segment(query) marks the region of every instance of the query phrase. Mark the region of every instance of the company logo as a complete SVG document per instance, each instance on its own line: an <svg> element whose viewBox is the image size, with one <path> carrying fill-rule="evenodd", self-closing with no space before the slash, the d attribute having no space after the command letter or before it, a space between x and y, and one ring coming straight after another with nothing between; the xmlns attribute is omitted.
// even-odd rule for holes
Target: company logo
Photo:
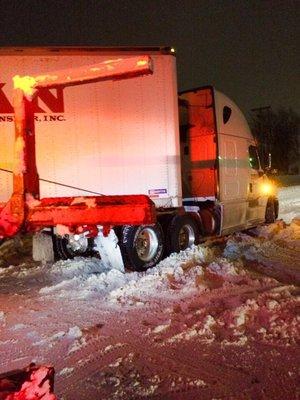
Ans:
<svg viewBox="0 0 300 400"><path fill-rule="evenodd" d="M63 115L64 111L64 103L63 88L51 89L43 88L38 90L37 94L33 101L35 113L44 114L42 117L35 116L37 121L63 121L64 119ZM6 114L13 114L14 112L13 106L11 102L3 90L5 83L0 83L0 122L13 122L13 116ZM53 114L59 114L57 115L51 115Z"/></svg>

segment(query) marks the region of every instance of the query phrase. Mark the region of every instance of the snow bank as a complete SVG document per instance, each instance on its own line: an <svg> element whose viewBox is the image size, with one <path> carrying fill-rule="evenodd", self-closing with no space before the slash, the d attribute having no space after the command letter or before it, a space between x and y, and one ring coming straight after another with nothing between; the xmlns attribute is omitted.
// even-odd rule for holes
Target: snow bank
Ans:
<svg viewBox="0 0 300 400"><path fill-rule="evenodd" d="M95 259L75 258L74 260L60 261L54 264L50 272L49 273L53 283L39 290L41 295L52 295L72 299L86 299L101 295L104 296L110 291L117 287L122 286L128 278L126 274L124 274L117 270L106 270L99 259Z"/></svg>
<svg viewBox="0 0 300 400"><path fill-rule="evenodd" d="M152 298L183 298L195 292L199 292L222 286L223 282L245 273L239 269L238 263L231 262L223 258L217 259L215 250L203 245L199 245L178 254L173 254L161 262L155 267L145 272L129 272L125 274L117 270L106 270L98 259L85 259L81 258L55 263L49 273L53 283L39 290L42 296L52 296L73 299L88 299L105 295L106 301L112 304L143 305Z"/></svg>
<svg viewBox="0 0 300 400"><path fill-rule="evenodd" d="M56 262L47 273L51 283L39 290L42 296L52 296L70 299L86 299L105 297L105 301L113 305L142 306L153 298L163 298L168 299L181 298L220 287L227 283L237 283L241 280L245 282L250 279L248 272L243 267L242 258L257 259L259 254L266 252L275 254L278 250L277 242L284 242L286 246L293 248L297 247L299 241L300 227L298 220L294 220L288 228L282 221L255 229L255 237L241 233L229 237L222 255L218 247L212 248L205 245L195 246L177 254L173 254L161 262L155 267L145 272L131 272L123 273L117 270L107 270L98 258L89 259L79 258L72 260Z"/></svg>
<svg viewBox="0 0 300 400"><path fill-rule="evenodd" d="M254 236L242 233L238 233L230 237L227 242L223 253L228 259L233 260L243 257L254 260L259 258L259 255L263 255L278 260L284 257L288 258L290 255L287 250L300 250L300 219L293 219L288 227L283 221L278 221L272 224L256 228L252 230Z"/></svg>
<svg viewBox="0 0 300 400"><path fill-rule="evenodd" d="M268 239L271 239L276 241L281 240L285 242L285 244L293 243L300 240L300 215L298 218L294 218L288 226L282 221L278 221L272 224L264 226L258 227L256 230L258 236Z"/></svg>
<svg viewBox="0 0 300 400"><path fill-rule="evenodd" d="M238 297L224 297L225 305L220 302L209 308L205 307L194 308L193 313L187 317L193 318L195 322L190 326L183 325L183 329L174 335L170 334L172 331L172 326L175 321L171 317L171 323L163 326L165 328L158 331L163 332L164 337L161 343L162 347L174 343L193 341L208 344L215 342L220 342L222 346L242 346L252 341L258 340L264 342L276 343L282 345L291 345L296 344L299 337L299 321L297 313L298 300L294 295L295 288L292 286L285 286L272 289L258 294L253 298L248 298L244 300ZM153 329L151 333L156 334L158 329Z"/></svg>

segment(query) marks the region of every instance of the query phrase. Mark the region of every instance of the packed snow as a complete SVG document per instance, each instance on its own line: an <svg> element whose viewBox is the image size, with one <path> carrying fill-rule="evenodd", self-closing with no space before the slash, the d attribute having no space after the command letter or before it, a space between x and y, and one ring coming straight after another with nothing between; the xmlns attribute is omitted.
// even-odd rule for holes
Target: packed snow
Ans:
<svg viewBox="0 0 300 400"><path fill-rule="evenodd" d="M285 398L296 399L297 366L300 356L297 344L299 340L299 318L297 313L300 275L300 186L280 190L280 220L275 223L207 242L177 254L173 254L148 271L123 273L118 270L107 270L99 258L69 260L48 264L30 262L21 239L2 245L3 262L0 269L0 372L23 367L31 362L54 365L56 372L55 391L61 399L77 399L96 398L121 399L166 398L170 399L257 398L264 392L269 394L264 398L280 399ZM18 252L11 257L10 253L17 241Z"/></svg>

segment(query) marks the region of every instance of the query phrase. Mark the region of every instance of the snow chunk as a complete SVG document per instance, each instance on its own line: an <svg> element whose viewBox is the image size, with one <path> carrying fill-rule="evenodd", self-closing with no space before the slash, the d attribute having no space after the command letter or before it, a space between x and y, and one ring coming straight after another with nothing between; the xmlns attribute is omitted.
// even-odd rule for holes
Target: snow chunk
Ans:
<svg viewBox="0 0 300 400"><path fill-rule="evenodd" d="M55 340L60 339L65 336L65 332L64 331L60 331L56 333L50 337L50 340Z"/></svg>
<svg viewBox="0 0 300 400"><path fill-rule="evenodd" d="M87 345L87 342L85 338L81 337L80 339L75 340L73 344L70 347L68 351L68 354L70 354L79 350Z"/></svg>
<svg viewBox="0 0 300 400"><path fill-rule="evenodd" d="M74 205L83 204L87 206L88 208L92 208L96 206L96 202L95 198L77 197L75 197L72 202L71 205L71 206Z"/></svg>
<svg viewBox="0 0 300 400"><path fill-rule="evenodd" d="M66 367L62 369L58 374L59 376L63 376L70 375L74 370L74 368L72 367Z"/></svg>
<svg viewBox="0 0 300 400"><path fill-rule="evenodd" d="M231 341L223 340L221 344L223 346L243 346L247 344L248 343L248 339L247 336L243 335L240 335L237 340L233 341Z"/></svg>
<svg viewBox="0 0 300 400"><path fill-rule="evenodd" d="M27 327L25 324L21 323L17 324L14 324L16 325L12 326L10 330L15 331L23 329Z"/></svg>
<svg viewBox="0 0 300 400"><path fill-rule="evenodd" d="M0 323L3 323L1 324L5 323L6 319L5 314L3 311L0 311Z"/></svg>
<svg viewBox="0 0 300 400"><path fill-rule="evenodd" d="M123 360L123 358L122 357L118 358L114 363L109 364L109 367L116 368L120 366Z"/></svg>
<svg viewBox="0 0 300 400"><path fill-rule="evenodd" d="M267 306L269 310L273 310L279 306L279 303L275 300L269 300L271 301L267 302Z"/></svg>
<svg viewBox="0 0 300 400"><path fill-rule="evenodd" d="M238 327L244 325L246 321L246 310L244 308L240 308L235 311L235 325Z"/></svg>
<svg viewBox="0 0 300 400"><path fill-rule="evenodd" d="M77 326L76 326L69 328L69 331L67 333L67 335L68 337L73 339L77 339L82 337L82 333L81 329Z"/></svg>
<svg viewBox="0 0 300 400"><path fill-rule="evenodd" d="M62 260L55 263L50 270L50 274L55 278L55 277L59 278L70 279L75 277L79 277L86 278L91 275L95 273L100 273L106 271L102 264L100 259L94 258L87 258L77 257L72 260Z"/></svg>
<svg viewBox="0 0 300 400"><path fill-rule="evenodd" d="M40 200L35 199L32 195L32 194L27 193L25 197L26 199L26 203L29 208L32 208L40 206L41 202Z"/></svg>
<svg viewBox="0 0 300 400"><path fill-rule="evenodd" d="M170 321L166 324L160 325L155 327L155 328L151 331L155 334L165 331L170 325L171 321Z"/></svg>
<svg viewBox="0 0 300 400"><path fill-rule="evenodd" d="M233 264L229 262L225 259L222 259L218 260L218 263L214 262L211 263L208 267L209 270L215 273L220 276L225 277L229 275L237 275L237 271Z"/></svg>

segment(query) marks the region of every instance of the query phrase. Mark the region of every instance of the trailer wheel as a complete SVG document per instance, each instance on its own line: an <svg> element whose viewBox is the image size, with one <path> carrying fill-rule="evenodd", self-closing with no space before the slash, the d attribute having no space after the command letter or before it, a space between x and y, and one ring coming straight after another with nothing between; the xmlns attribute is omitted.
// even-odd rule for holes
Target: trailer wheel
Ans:
<svg viewBox="0 0 300 400"><path fill-rule="evenodd" d="M274 199L270 198L267 203L265 215L265 222L267 223L271 223L275 222L276 218L276 212Z"/></svg>
<svg viewBox="0 0 300 400"><path fill-rule="evenodd" d="M57 259L71 259L77 256L87 257L90 256L95 255L95 251L93 250L94 246L94 242L93 238L87 238L83 235L66 235L62 237L61 236L53 235L53 242L55 255Z"/></svg>
<svg viewBox="0 0 300 400"><path fill-rule="evenodd" d="M130 268L137 271L143 271L154 266L162 259L164 248L164 240L162 228L159 223L154 225L130 226L124 226L121 231L119 243L125 265Z"/></svg>
<svg viewBox="0 0 300 400"><path fill-rule="evenodd" d="M198 225L192 217L188 215L177 215L172 218L167 229L167 235L166 233L167 241L167 248L168 254L174 252L178 252L199 243L200 237L200 231Z"/></svg>

